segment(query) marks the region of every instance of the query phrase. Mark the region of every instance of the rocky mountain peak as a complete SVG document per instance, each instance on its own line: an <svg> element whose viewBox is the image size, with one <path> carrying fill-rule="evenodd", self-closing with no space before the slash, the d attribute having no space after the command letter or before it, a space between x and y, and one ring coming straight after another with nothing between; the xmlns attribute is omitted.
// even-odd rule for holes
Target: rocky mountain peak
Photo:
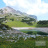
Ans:
<svg viewBox="0 0 48 48"><path fill-rule="evenodd" d="M17 10L17 11L9 6L7 6L1 9L0 10L0 14L4 14L9 13L16 14L20 16L24 16L22 15L29 17L34 17L32 18L36 19L38 18L34 15L28 15L27 13L23 13L23 12Z"/></svg>

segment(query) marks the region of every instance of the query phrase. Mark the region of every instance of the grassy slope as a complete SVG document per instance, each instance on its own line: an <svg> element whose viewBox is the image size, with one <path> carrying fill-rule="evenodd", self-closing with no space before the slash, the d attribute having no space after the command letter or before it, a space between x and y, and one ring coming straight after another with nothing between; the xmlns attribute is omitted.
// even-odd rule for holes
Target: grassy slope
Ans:
<svg viewBox="0 0 48 48"><path fill-rule="evenodd" d="M28 23L21 22L22 18L22 17L11 16L6 18L8 18L8 19L7 23L3 23L9 26L10 27L35 27L36 25L37 24L31 25L26 24ZM14 21L9 20L12 19L13 17ZM17 21L17 19L18 19L18 20Z"/></svg>
<svg viewBox="0 0 48 48"><path fill-rule="evenodd" d="M11 22L4 23L10 27L48 27L48 23L47 25L39 25L36 23L33 25L29 25L26 23L19 21L12 21L8 20Z"/></svg>
<svg viewBox="0 0 48 48"><path fill-rule="evenodd" d="M48 23L47 25L39 25L36 23L33 25L29 25L26 23L21 22L22 18L23 17L12 16L8 16L10 17L7 17L9 21L6 22L8 23L3 23L9 26L10 27L48 27ZM14 21L9 20L12 19L13 17ZM18 22L17 20L18 18Z"/></svg>
<svg viewBox="0 0 48 48"><path fill-rule="evenodd" d="M31 25L29 25L25 23L18 21L10 21L12 22L8 22L4 24L11 26L9 27L35 27L36 25L37 24Z"/></svg>

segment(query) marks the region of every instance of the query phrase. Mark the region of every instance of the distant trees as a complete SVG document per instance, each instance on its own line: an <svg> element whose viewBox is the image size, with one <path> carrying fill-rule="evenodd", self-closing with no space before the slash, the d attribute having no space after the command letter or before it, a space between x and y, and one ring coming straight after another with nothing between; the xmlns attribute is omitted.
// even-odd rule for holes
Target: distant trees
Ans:
<svg viewBox="0 0 48 48"><path fill-rule="evenodd" d="M32 21L36 22L37 21L33 18L30 18L31 23Z"/></svg>
<svg viewBox="0 0 48 48"><path fill-rule="evenodd" d="M48 20L43 20L45 21L40 21L36 24L43 24L41 25L48 24Z"/></svg>
<svg viewBox="0 0 48 48"><path fill-rule="evenodd" d="M8 20L7 19L7 16L3 17L0 17L0 24L4 21Z"/></svg>
<svg viewBox="0 0 48 48"><path fill-rule="evenodd" d="M14 21L14 17L11 17L10 20Z"/></svg>
<svg viewBox="0 0 48 48"><path fill-rule="evenodd" d="M9 19L13 21L14 21L14 18Z"/></svg>
<svg viewBox="0 0 48 48"><path fill-rule="evenodd" d="M7 16L5 16L5 20L7 20Z"/></svg>
<svg viewBox="0 0 48 48"><path fill-rule="evenodd" d="M38 21L37 23L37 27L48 27L48 20L44 20L42 21Z"/></svg>
<svg viewBox="0 0 48 48"><path fill-rule="evenodd" d="M0 13L3 14L3 10L1 9L0 8Z"/></svg>
<svg viewBox="0 0 48 48"><path fill-rule="evenodd" d="M14 14L15 16L19 16L20 15Z"/></svg>
<svg viewBox="0 0 48 48"><path fill-rule="evenodd" d="M34 22L35 22L37 21L33 18L25 17L23 20L22 18L22 22L26 22L26 23L31 25L33 21Z"/></svg>
<svg viewBox="0 0 48 48"><path fill-rule="evenodd" d="M0 25L5 19L4 18L0 18Z"/></svg>

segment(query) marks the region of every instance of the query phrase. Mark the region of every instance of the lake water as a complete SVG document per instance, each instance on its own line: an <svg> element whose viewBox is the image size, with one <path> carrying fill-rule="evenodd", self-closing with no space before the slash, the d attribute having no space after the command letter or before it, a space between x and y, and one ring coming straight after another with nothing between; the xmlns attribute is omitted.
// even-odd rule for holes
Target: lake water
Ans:
<svg viewBox="0 0 48 48"><path fill-rule="evenodd" d="M31 37L36 38L36 36L43 36L39 34L36 34L39 32L40 34L40 31L34 30L29 30L25 29L27 30L20 30L20 31L25 32L29 32L33 33L31 32L35 33L33 34L21 33L22 34L18 33L14 33L14 32L10 34L10 33L6 31L6 32L1 31L0 33L0 37L5 38L7 38L7 40L11 39L12 42L12 39L16 41L17 39L18 41L20 37L24 37L22 38L26 39ZM42 35L44 36L48 36L48 35Z"/></svg>
<svg viewBox="0 0 48 48"><path fill-rule="evenodd" d="M48 35L48 33L43 32L33 29L23 29L19 31L29 34L33 34L34 32L34 34L43 35Z"/></svg>

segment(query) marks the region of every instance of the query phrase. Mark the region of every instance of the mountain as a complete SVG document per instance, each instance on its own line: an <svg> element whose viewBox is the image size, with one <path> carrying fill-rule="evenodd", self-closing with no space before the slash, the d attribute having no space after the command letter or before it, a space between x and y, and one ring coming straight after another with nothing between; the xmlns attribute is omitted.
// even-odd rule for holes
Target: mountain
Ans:
<svg viewBox="0 0 48 48"><path fill-rule="evenodd" d="M4 14L9 13L21 15L21 14L14 9L8 6L5 7L1 9L0 10L0 14Z"/></svg>
<svg viewBox="0 0 48 48"><path fill-rule="evenodd" d="M16 10L15 10L12 8L8 6L2 9L3 11L3 13L17 13Z"/></svg>
<svg viewBox="0 0 48 48"><path fill-rule="evenodd" d="M33 15L28 15L31 17L37 20L37 16Z"/></svg>
<svg viewBox="0 0 48 48"><path fill-rule="evenodd" d="M17 11L14 9L8 6L5 7L1 9L0 10L0 14L6 14L7 13L16 14L20 16L24 16L31 17L35 19L36 19L38 18L34 15L29 15L20 11L17 10Z"/></svg>
<svg viewBox="0 0 48 48"><path fill-rule="evenodd" d="M8 13L17 13L15 12L17 11L12 8L8 6L6 7L5 7L1 9L0 8L0 13L4 12L3 13L3 14Z"/></svg>

